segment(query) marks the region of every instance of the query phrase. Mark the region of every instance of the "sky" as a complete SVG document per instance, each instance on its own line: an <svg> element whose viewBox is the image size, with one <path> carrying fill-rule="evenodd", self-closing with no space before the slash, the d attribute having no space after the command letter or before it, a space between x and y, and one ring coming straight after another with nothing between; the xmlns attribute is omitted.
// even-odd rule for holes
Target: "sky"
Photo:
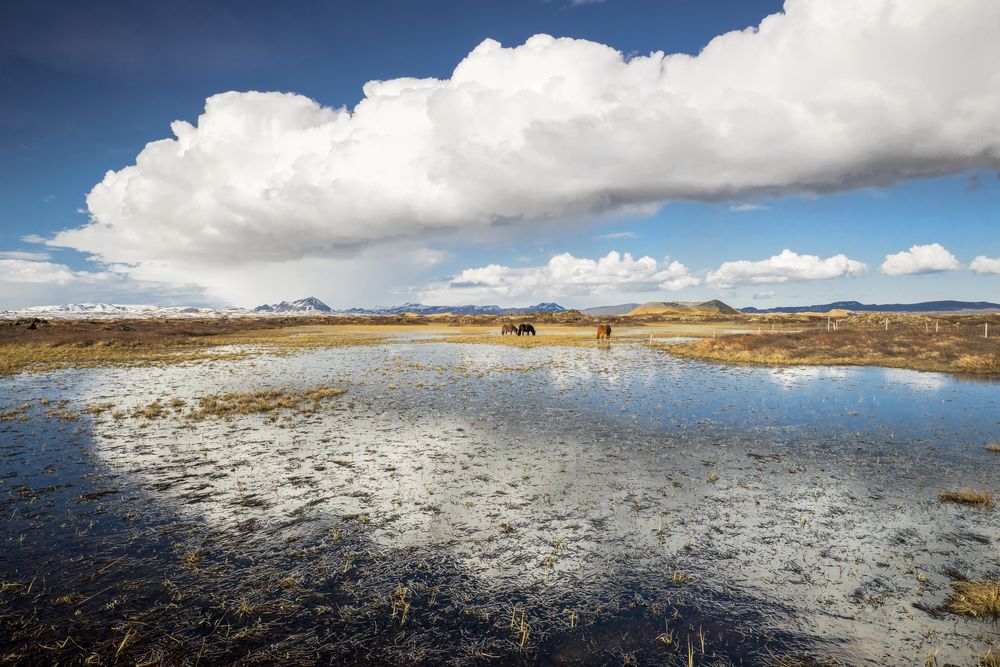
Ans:
<svg viewBox="0 0 1000 667"><path fill-rule="evenodd" d="M655 300L721 300L736 306L802 305L852 299L874 304L947 299L1000 301L1000 39L1000 4L990 0L531 0L424 2L365 2L0 3L0 262L0 309L82 302L252 306L313 295L334 307L394 305L405 302L518 306L554 301L571 308Z"/></svg>

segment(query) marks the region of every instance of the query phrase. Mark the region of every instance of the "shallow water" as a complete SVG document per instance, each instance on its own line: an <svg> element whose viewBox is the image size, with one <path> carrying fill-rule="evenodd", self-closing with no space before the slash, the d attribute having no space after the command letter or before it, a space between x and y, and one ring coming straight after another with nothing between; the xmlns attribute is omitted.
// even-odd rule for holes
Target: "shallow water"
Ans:
<svg viewBox="0 0 1000 667"><path fill-rule="evenodd" d="M856 664L917 664L936 652L938 663L972 664L997 627L940 613L954 577L1000 575L995 513L937 502L937 493L955 487L998 488L1000 458L982 446L1000 439L999 386L938 374L879 368L726 366L675 358L640 346L515 348L506 346L400 342L169 368L75 370L2 379L0 412L27 403L26 421L0 422L0 511L9 516L0 563L3 580L19 584L1 593L0 638L9 637L5 651L36 659L119 652L131 659L229 661L452 663L687 663L690 651L696 664L773 664L774 656L810 654ZM317 414L192 422L175 413L156 420L47 414L61 400L72 413L104 401L126 410L154 401L271 387L306 388L323 384L349 389Z"/></svg>

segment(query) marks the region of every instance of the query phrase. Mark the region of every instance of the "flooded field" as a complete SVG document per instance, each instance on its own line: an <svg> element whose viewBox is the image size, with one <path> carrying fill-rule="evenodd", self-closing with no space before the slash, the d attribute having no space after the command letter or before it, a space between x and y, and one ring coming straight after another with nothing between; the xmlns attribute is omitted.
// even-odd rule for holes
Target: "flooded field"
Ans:
<svg viewBox="0 0 1000 667"><path fill-rule="evenodd" d="M398 339L392 342L149 368L94 368L0 377L0 532L0 662L113 664L326 663L349 664L972 665L1000 639L995 621L954 615L946 609L954 581L1000 577L1000 520L991 508L938 501L942 491L1000 488L1000 456L984 447L1000 440L1000 385L948 375L865 367L742 367L679 359L633 342L597 347L520 347ZM335 388L303 409L217 416L196 412L205 396L272 389L303 391Z"/></svg>

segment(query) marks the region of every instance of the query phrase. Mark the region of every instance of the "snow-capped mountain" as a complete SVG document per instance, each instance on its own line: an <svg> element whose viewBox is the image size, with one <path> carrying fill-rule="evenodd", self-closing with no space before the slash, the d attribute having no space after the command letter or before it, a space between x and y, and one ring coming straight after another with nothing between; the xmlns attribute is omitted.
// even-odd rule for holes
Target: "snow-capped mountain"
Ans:
<svg viewBox="0 0 1000 667"><path fill-rule="evenodd" d="M265 304L252 309L256 313L273 313L277 314L290 313L321 313L326 314L334 312L330 307L315 297L309 297L290 302L285 301L275 304Z"/></svg>
<svg viewBox="0 0 1000 667"><path fill-rule="evenodd" d="M406 314L429 315L441 314L464 315L503 315L533 313L551 313L562 312L566 309L556 303L540 303L533 306L518 308L502 308L496 305L479 306L475 305L449 306L432 306L416 303L406 303L398 306L379 308L353 308L338 312L348 315L399 315Z"/></svg>
<svg viewBox="0 0 1000 667"><path fill-rule="evenodd" d="M127 304L83 303L75 304L36 306L20 309L0 311L0 319L12 319L36 317L46 319L112 319L133 318L137 319L152 318L207 318L245 316L250 313L246 309L236 308L188 307L183 306L167 307L149 305Z"/></svg>
<svg viewBox="0 0 1000 667"><path fill-rule="evenodd" d="M184 307L180 306L167 307L148 305L92 303L40 306L11 310L0 310L0 319L38 318L47 319L115 319L247 317L277 315L326 315L369 316L414 314L423 315L446 314L463 316L468 315L512 315L532 313L561 313L566 309L556 303L544 303L522 308L502 308L496 305L432 306L410 303L384 308L352 308L347 310L335 311L314 296L294 301L260 305L252 310L241 308Z"/></svg>

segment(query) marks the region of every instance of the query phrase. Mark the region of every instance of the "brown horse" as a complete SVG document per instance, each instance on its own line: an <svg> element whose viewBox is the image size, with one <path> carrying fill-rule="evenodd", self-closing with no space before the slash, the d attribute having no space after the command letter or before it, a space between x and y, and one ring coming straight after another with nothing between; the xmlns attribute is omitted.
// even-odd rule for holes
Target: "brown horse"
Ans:
<svg viewBox="0 0 1000 667"><path fill-rule="evenodd" d="M597 326L597 340L605 339L610 340L611 333L611 329L610 325L605 324L601 324Z"/></svg>
<svg viewBox="0 0 1000 667"><path fill-rule="evenodd" d="M501 335L510 334L518 334L518 328L515 324L511 323L503 323L501 331Z"/></svg>

